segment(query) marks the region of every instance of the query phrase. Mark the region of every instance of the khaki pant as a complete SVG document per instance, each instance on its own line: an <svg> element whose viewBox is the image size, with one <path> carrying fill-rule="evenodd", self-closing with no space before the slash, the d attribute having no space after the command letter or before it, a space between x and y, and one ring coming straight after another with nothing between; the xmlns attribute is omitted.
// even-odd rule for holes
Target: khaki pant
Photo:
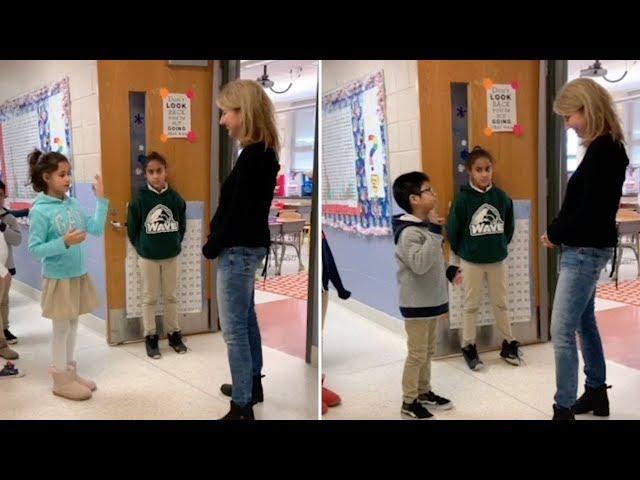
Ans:
<svg viewBox="0 0 640 480"><path fill-rule="evenodd" d="M176 298L178 257L164 260L152 260L139 257L138 263L142 277L143 290L142 299L144 336L157 334L155 320L157 303L161 291L164 299L164 320L167 333L173 333L180 330L177 317L177 296Z"/></svg>
<svg viewBox="0 0 640 480"><path fill-rule="evenodd" d="M8 293L10 283L6 280L0 279L0 298L4 298L4 295ZM0 331L0 349L8 347L8 345L4 333L3 329L8 327L3 327ZM5 318L3 317L3 323Z"/></svg>
<svg viewBox="0 0 640 480"><path fill-rule="evenodd" d="M463 317L462 348L476 343L476 324L485 278L487 279L490 299L495 319L496 326L506 340L510 342L514 339L509 318L507 302L507 269L505 261L491 264L479 264L471 263L461 260L461 264L463 279L464 298Z"/></svg>
<svg viewBox="0 0 640 480"><path fill-rule="evenodd" d="M9 328L9 294L11 282L11 278L10 276L6 287L0 296L0 317L2 318L1 325L3 330Z"/></svg>
<svg viewBox="0 0 640 480"><path fill-rule="evenodd" d="M435 352L436 343L437 321L439 317L434 317L430 318L425 318L405 319L404 322L407 335L407 344L408 354L405 362L402 379L403 401L407 403L412 403L421 394L428 393L431 389L431 359Z"/></svg>

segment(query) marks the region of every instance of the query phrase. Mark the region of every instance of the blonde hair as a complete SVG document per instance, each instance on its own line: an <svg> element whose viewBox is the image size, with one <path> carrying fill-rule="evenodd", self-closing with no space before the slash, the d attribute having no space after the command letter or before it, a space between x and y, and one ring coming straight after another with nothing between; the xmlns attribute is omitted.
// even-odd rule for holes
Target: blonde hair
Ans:
<svg viewBox="0 0 640 480"><path fill-rule="evenodd" d="M275 107L261 85L254 81L239 79L226 84L222 89L217 104L220 108L227 110L239 110L241 118L241 132L239 142L242 147L252 144L262 142L279 154L280 144L275 118Z"/></svg>
<svg viewBox="0 0 640 480"><path fill-rule="evenodd" d="M616 142L624 143L624 136L619 118L612 98L608 91L596 82L588 78L578 78L565 84L558 93L553 105L554 112L559 115L566 116L581 111L586 119L586 127L583 133L582 143L587 146L596 138L605 134L610 134Z"/></svg>

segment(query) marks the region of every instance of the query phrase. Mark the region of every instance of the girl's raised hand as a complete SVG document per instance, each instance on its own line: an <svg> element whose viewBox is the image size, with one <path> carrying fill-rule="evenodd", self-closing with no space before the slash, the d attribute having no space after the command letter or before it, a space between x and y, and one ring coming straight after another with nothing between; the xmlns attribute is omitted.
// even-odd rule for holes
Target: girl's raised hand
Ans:
<svg viewBox="0 0 640 480"><path fill-rule="evenodd" d="M104 188L101 175L97 174L94 178L95 178L95 182L93 186L93 190L97 198L103 198L104 196Z"/></svg>

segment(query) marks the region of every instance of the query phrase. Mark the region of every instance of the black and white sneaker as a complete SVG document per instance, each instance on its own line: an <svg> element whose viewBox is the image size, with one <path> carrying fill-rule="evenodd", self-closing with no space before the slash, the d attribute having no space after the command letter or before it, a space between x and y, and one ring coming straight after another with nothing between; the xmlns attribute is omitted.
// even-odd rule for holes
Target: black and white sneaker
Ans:
<svg viewBox="0 0 640 480"><path fill-rule="evenodd" d="M179 354L183 354L187 352L187 346L183 343L181 334L180 330L172 333L168 334L168 342L171 347Z"/></svg>
<svg viewBox="0 0 640 480"><path fill-rule="evenodd" d="M4 329L4 335L6 340L8 344L15 344L18 342L18 338L13 335L9 330L10 329Z"/></svg>
<svg viewBox="0 0 640 480"><path fill-rule="evenodd" d="M408 418L417 419L428 419L434 416L416 399L411 404L403 402L400 414Z"/></svg>
<svg viewBox="0 0 640 480"><path fill-rule="evenodd" d="M469 368L474 371L480 370L484 365L478 356L477 349L475 344L471 344L466 347L462 348L462 352L465 360Z"/></svg>
<svg viewBox="0 0 640 480"><path fill-rule="evenodd" d="M521 365L522 361L522 355L519 348L520 343L514 340L510 342L503 340L500 356L503 359L508 363L512 365L517 366Z"/></svg>
<svg viewBox="0 0 640 480"><path fill-rule="evenodd" d="M160 351L158 345L159 337L156 333L155 335L149 335L145 337L146 350L148 356L154 359L160 359L161 357Z"/></svg>
<svg viewBox="0 0 640 480"><path fill-rule="evenodd" d="M427 394L420 394L418 398L419 403L425 408L430 407L434 409L444 410L448 410L454 407L453 406L452 402L448 399L437 395L430 390Z"/></svg>
<svg viewBox="0 0 640 480"><path fill-rule="evenodd" d="M19 378L25 375L24 371L19 370L12 362L7 362L0 372L0 379Z"/></svg>

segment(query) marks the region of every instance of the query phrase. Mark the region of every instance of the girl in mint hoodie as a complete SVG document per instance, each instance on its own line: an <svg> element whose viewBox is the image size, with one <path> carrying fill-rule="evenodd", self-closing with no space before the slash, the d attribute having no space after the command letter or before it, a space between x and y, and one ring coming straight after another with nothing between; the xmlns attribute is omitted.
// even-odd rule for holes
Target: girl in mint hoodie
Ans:
<svg viewBox="0 0 640 480"><path fill-rule="evenodd" d="M490 152L476 145L467 158L467 167L470 183L462 187L451 207L448 222L448 236L452 251L461 258L461 268L464 273L463 281L464 297L462 340L462 353L470 369L477 370L484 366L478 355L476 345L476 321L482 297L485 275L487 279L490 299L497 327L504 338L500 355L506 362L519 366L520 360L519 342L513 337L507 304L507 267L505 261L508 255L508 245L512 239L515 230L513 203L507 194L493 184L492 179L494 160Z"/></svg>
<svg viewBox="0 0 640 480"><path fill-rule="evenodd" d="M30 253L42 262L42 316L51 319L53 324L53 338L52 342L53 360L50 372L53 379L53 394L74 400L85 400L90 398L97 385L93 381L82 378L77 373L73 354L76 340L79 315L92 312L99 306L98 295L87 272L84 241L87 233L97 236L103 235L108 208L108 200L104 198L104 191L101 176L96 174L93 190L97 198L95 213L92 218L84 212L76 199L67 196L71 183L71 165L64 155L55 152L43 153L36 150L28 156L31 185L38 194L29 215L30 225L28 246Z"/></svg>

